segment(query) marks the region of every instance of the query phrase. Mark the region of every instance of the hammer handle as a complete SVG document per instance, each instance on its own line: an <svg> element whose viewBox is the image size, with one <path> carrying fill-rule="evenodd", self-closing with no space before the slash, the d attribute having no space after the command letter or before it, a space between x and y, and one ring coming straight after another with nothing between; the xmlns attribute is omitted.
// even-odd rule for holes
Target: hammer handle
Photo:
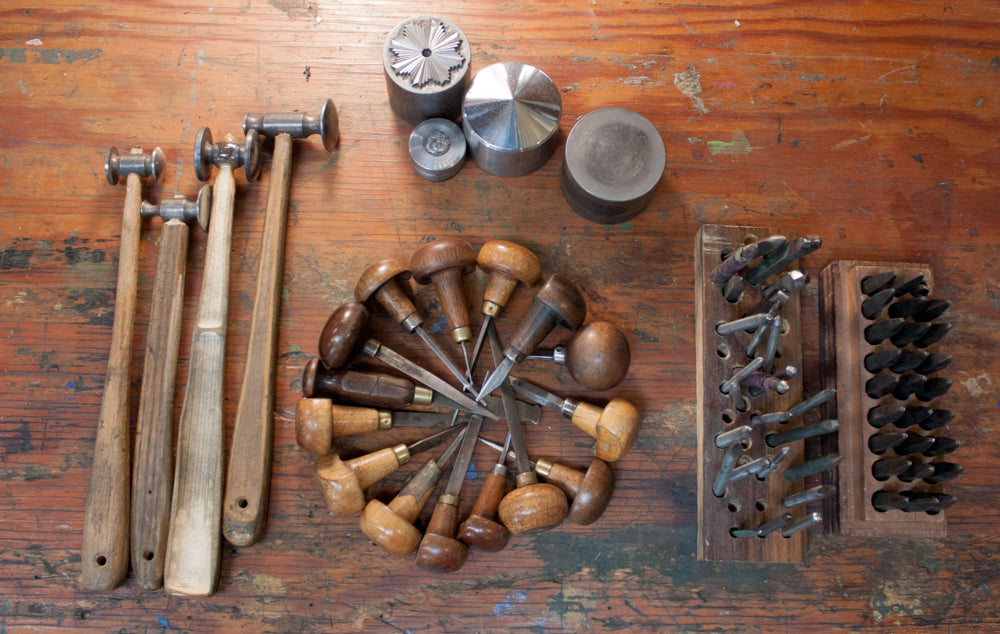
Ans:
<svg viewBox="0 0 1000 634"><path fill-rule="evenodd" d="M89 590L108 590L120 585L128 570L130 450L129 409L129 386L141 226L142 183L139 174L129 173L127 177L119 257L115 308L105 386L100 411L84 517L80 581L83 588Z"/></svg>
<svg viewBox="0 0 1000 634"><path fill-rule="evenodd" d="M235 186L232 164L223 164L219 169L213 188L213 199L202 285L192 340L189 375L179 428L164 583L167 590L175 594L207 596L214 592L218 575L221 541L223 384L228 303L229 267Z"/></svg>
<svg viewBox="0 0 1000 634"><path fill-rule="evenodd" d="M189 226L179 219L171 219L163 226L146 341L146 350L140 399L132 487L131 558L133 571L139 586L148 591L162 586L167 539L172 478L172 428L177 360L180 340L189 232Z"/></svg>
<svg viewBox="0 0 1000 634"><path fill-rule="evenodd" d="M226 491L223 504L223 534L229 542L237 546L248 546L257 542L262 534L266 520L271 466L276 355L281 286L283 277L284 250L292 155L291 135L282 133L275 138L268 197L259 261L257 284L252 316L249 344L246 356L234 427L226 481Z"/></svg>

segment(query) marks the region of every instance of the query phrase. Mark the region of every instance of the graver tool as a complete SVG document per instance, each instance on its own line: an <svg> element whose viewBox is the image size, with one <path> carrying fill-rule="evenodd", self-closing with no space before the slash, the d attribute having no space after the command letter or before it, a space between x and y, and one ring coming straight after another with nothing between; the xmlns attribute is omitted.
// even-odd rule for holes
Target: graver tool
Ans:
<svg viewBox="0 0 1000 634"><path fill-rule="evenodd" d="M498 507L506 492L507 476L508 471L504 461L511 443L511 435L508 433L503 447L497 461L488 473L468 518L458 526L458 538L469 546L488 552L497 552L503 549L509 541L510 531L497 519Z"/></svg>
<svg viewBox="0 0 1000 634"><path fill-rule="evenodd" d="M141 226L140 215L143 179L148 177L155 183L162 174L165 166L165 156L158 147L149 155L136 148L121 156L112 146L107 152L105 163L106 178L114 186L124 175L126 182L126 195L123 212L118 270L115 295L116 299L108 364L96 436L84 517L80 583L85 590L109 590L119 585L128 572L129 544L129 381L137 282Z"/></svg>
<svg viewBox="0 0 1000 634"><path fill-rule="evenodd" d="M342 460L335 451L326 454L317 459L314 465L314 474L326 505L331 512L342 515L360 512L365 506L364 490L384 478L409 462L412 456L438 445L450 434L460 429L465 430L465 425L447 428L430 436L410 444L399 444L348 460Z"/></svg>
<svg viewBox="0 0 1000 634"><path fill-rule="evenodd" d="M517 329L504 350L504 358L487 380L477 396L477 400L494 391L508 375L515 364L519 363L533 351L557 324L574 331L582 325L586 315L586 305L582 294L576 286L558 274L554 274L546 281L536 295L528 311L518 325Z"/></svg>
<svg viewBox="0 0 1000 634"><path fill-rule="evenodd" d="M195 223L204 231L208 227L211 203L211 185L203 185L195 203L181 196L165 200L157 206L143 201L141 213L143 217L159 216L164 220L149 322L136 436L135 461L132 477L131 561L137 582L143 589L156 589L162 585L169 524L169 512L173 475L172 444L175 380L180 339L189 230L189 223Z"/></svg>
<svg viewBox="0 0 1000 634"><path fill-rule="evenodd" d="M512 534L530 533L548 530L561 523L569 513L568 501L563 491L552 484L538 482L536 474L531 470L522 426L512 415L516 403L509 380L505 377L500 384L501 396L508 425L508 430L515 453L517 472L515 478L516 488L504 496L498 507L499 518ZM487 332L494 364L498 368L502 358L502 345L496 332L495 324L490 323Z"/></svg>
<svg viewBox="0 0 1000 634"><path fill-rule="evenodd" d="M596 321L588 324L574 333L566 345L558 345L552 349L539 349L525 358L532 359L550 359L558 365L564 365L574 379L584 387L591 390L605 390L616 386L627 374L631 359L631 351L625 335L616 327L608 322Z"/></svg>
<svg viewBox="0 0 1000 634"><path fill-rule="evenodd" d="M489 275L481 310L483 317L473 350L471 361L474 368L486 334L488 325L503 309L519 283L527 287L533 286L539 280L541 273L541 264L537 256L528 249L515 243L499 240L486 242L480 249L476 258L478 266Z"/></svg>
<svg viewBox="0 0 1000 634"><path fill-rule="evenodd" d="M389 258L378 261L367 267L360 277L355 287L355 299L362 304L373 298L386 309L389 314L409 332L417 335L431 351L467 389L473 389L463 372L459 370L422 327L424 318L407 294L402 283L411 277L408 264L397 258Z"/></svg>
<svg viewBox="0 0 1000 634"><path fill-rule="evenodd" d="M404 556L412 553L417 550L422 538L420 530L415 527L414 523L440 479L442 473L441 468L456 450L469 430L465 426L437 460L429 459L388 505L376 499L370 500L361 513L360 526L365 535L394 554Z"/></svg>
<svg viewBox="0 0 1000 634"><path fill-rule="evenodd" d="M354 357L360 353L378 360L422 383L433 390L442 394L468 411L493 419L498 419L496 415L477 403L443 380L413 363L369 336L368 312L363 305L355 303L346 303L335 309L327 321L321 334L319 343L320 357L324 365L333 369L343 367Z"/></svg>

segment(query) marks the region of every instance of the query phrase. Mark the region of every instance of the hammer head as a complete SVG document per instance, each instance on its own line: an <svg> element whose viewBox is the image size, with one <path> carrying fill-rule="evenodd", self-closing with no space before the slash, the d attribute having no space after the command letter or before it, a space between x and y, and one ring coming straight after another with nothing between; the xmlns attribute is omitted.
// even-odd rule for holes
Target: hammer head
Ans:
<svg viewBox="0 0 1000 634"><path fill-rule="evenodd" d="M165 169L165 156L161 148L156 147L151 155L143 153L141 149L135 148L128 154L120 155L116 147L112 146L108 149L105 159L105 166L106 176L110 184L115 185L124 177L131 173L135 173L142 177L152 177L152 183L158 181Z"/></svg>
<svg viewBox="0 0 1000 634"><path fill-rule="evenodd" d="M246 135L243 147L228 139L219 143L213 143L211 132L208 127L201 127L196 136L194 154L194 159L196 174L199 180L208 180L210 173L211 164L218 165L229 164L235 166L243 165L248 182L254 180L259 176L262 166L262 158L260 144L260 134L255 130L250 130Z"/></svg>
<svg viewBox="0 0 1000 634"><path fill-rule="evenodd" d="M160 217L165 221L176 219L188 224L196 221L198 225L203 231L207 231L210 215L212 195L212 186L206 184L200 190L195 203L181 195L162 201L158 205L143 201L140 213L142 218Z"/></svg>
<svg viewBox="0 0 1000 634"><path fill-rule="evenodd" d="M279 113L259 115L246 114L243 124L244 132L255 130L266 138L273 138L281 134L287 134L294 138L305 138L315 134L320 134L326 151L333 151L339 139L339 120L336 108L332 100L327 99L319 116L306 115L298 113Z"/></svg>

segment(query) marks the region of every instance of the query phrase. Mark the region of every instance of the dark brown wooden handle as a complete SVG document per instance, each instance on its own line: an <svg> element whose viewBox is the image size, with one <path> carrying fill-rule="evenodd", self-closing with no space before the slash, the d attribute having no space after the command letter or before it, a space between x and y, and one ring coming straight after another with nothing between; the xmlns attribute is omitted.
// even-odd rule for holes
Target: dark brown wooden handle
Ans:
<svg viewBox="0 0 1000 634"><path fill-rule="evenodd" d="M455 538L458 522L458 508L453 504L438 502L434 509L425 534L418 549L416 559L417 565L423 568L439 572L449 572L457 570L462 567L468 555L468 546Z"/></svg>
<svg viewBox="0 0 1000 634"><path fill-rule="evenodd" d="M429 460L396 497L387 506L377 500L370 501L363 511L360 523L363 532L371 539L397 555L403 556L413 553L419 546L422 536L420 532L413 524L440 478L442 472L434 460Z"/></svg>
<svg viewBox="0 0 1000 634"><path fill-rule="evenodd" d="M307 366L303 376L303 392L306 397L325 397L362 406L373 407L381 409L401 409L413 404L415 386L410 380L382 373L345 370L327 370L315 358Z"/></svg>
<svg viewBox="0 0 1000 634"><path fill-rule="evenodd" d="M189 229L182 220L172 219L163 226L146 343L146 350L140 399L132 485L131 560L136 581L143 589L152 590L162 586L166 549L172 481L172 432L176 371L181 329Z"/></svg>
<svg viewBox="0 0 1000 634"><path fill-rule="evenodd" d="M119 585L127 574L129 553L129 489L130 477L129 382L140 243L142 183L139 174L130 173L127 178L116 291L116 301L105 387L100 411L84 517L80 583L85 590L109 590Z"/></svg>
<svg viewBox="0 0 1000 634"><path fill-rule="evenodd" d="M230 450L223 507L223 534L230 543L239 546L249 546L260 540L266 521L271 467L275 373L279 316L292 151L292 140L289 134L280 134L275 138L267 206L260 253L257 283L249 339Z"/></svg>

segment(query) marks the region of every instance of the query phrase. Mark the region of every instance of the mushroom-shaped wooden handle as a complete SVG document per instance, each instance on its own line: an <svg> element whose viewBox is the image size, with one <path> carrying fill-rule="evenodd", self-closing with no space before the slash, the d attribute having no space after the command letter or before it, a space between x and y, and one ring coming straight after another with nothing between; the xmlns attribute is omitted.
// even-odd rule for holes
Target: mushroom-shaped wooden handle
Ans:
<svg viewBox="0 0 1000 634"><path fill-rule="evenodd" d="M518 283L531 286L537 282L541 273L541 264L537 256L528 249L520 245L502 240L486 242L481 248L477 257L478 267L491 274L484 295L482 313L495 318L510 298Z"/></svg>
<svg viewBox="0 0 1000 634"><path fill-rule="evenodd" d="M412 276L405 262L396 258L389 258L378 261L367 267L358 280L355 290L355 298L360 303L365 303L373 296L393 317L410 331L422 324L423 318L406 292L403 282Z"/></svg>
<svg viewBox="0 0 1000 634"><path fill-rule="evenodd" d="M511 353L506 355L519 361L532 352L556 325L562 325L571 330L575 330L581 326L586 316L586 301L577 286L559 274L555 274L548 279L538 292L527 312L519 324L507 347Z"/></svg>
<svg viewBox="0 0 1000 634"><path fill-rule="evenodd" d="M512 534L532 533L548 530L560 524L568 513L568 501L563 491L554 485L531 482L526 476L535 477L532 472L519 474L517 481L525 483L509 493L501 500L498 510L499 518Z"/></svg>
<svg viewBox="0 0 1000 634"><path fill-rule="evenodd" d="M589 435L595 438L594 455L602 460L611 462L621 459L627 454L635 440L640 424L640 415L638 409L630 402L616 397L603 408L581 402L575 409L571 417L572 422Z"/></svg>
<svg viewBox="0 0 1000 634"><path fill-rule="evenodd" d="M394 554L402 556L413 553L419 546L422 536L414 523L441 476L441 471L434 460L429 460L396 497L387 505L377 500L370 501L363 511L360 522L361 529L368 537Z"/></svg>
<svg viewBox="0 0 1000 634"><path fill-rule="evenodd" d="M442 308L455 341L460 343L471 339L470 316L461 280L462 276L472 272L476 264L476 253L468 242L460 239L451 238L438 240L418 249L411 257L410 268L417 281L422 284L434 283L437 289Z"/></svg>
<svg viewBox="0 0 1000 634"><path fill-rule="evenodd" d="M319 357L327 368L334 369L346 366L361 350L369 338L370 332L369 313L362 304L351 302L337 307L329 317L321 333L319 341Z"/></svg>
<svg viewBox="0 0 1000 634"><path fill-rule="evenodd" d="M371 453L348 461L342 461L336 453L332 452L320 457L314 465L314 472L325 502L330 511L337 514L350 514L360 512L365 506L364 490L370 486L393 472L409 460L409 454L404 444ZM406 457L401 460L400 455Z"/></svg>
<svg viewBox="0 0 1000 634"><path fill-rule="evenodd" d="M630 348L627 340L620 330L608 322L599 321L588 324L574 334L566 348L565 365L575 380L583 386L592 390L606 390L620 383L627 373L630 363Z"/></svg>
<svg viewBox="0 0 1000 634"><path fill-rule="evenodd" d="M496 521L498 507L506 489L506 466L497 464L486 479L469 516L458 528L458 538L469 546L489 552L497 552L506 547L511 533L504 525Z"/></svg>
<svg viewBox="0 0 1000 634"><path fill-rule="evenodd" d="M425 534L417 551L416 562L418 566L430 570L441 572L452 572L462 567L468 555L468 546L454 537L456 533L458 522L458 510L455 504L440 501L436 504Z"/></svg>
<svg viewBox="0 0 1000 634"><path fill-rule="evenodd" d="M609 503L615 486L614 474L609 465L595 457L585 473L562 465L544 460L538 460L536 469L549 483L554 484L564 491L567 497L572 500L566 520L577 525L589 525L601 516Z"/></svg>
<svg viewBox="0 0 1000 634"><path fill-rule="evenodd" d="M401 409L413 404L419 399L423 405L428 403L427 390L417 387L407 379L383 373L357 371L341 369L331 370L323 367L318 358L307 362L302 378L303 396L310 398L321 397L332 398L362 406L384 409Z"/></svg>
<svg viewBox="0 0 1000 634"><path fill-rule="evenodd" d="M330 451L333 438L346 435L365 433L387 428L391 425L391 416L376 409L338 405L325 398L302 398L296 404L296 441L302 449L311 454L322 455ZM387 417L390 425L385 424Z"/></svg>

